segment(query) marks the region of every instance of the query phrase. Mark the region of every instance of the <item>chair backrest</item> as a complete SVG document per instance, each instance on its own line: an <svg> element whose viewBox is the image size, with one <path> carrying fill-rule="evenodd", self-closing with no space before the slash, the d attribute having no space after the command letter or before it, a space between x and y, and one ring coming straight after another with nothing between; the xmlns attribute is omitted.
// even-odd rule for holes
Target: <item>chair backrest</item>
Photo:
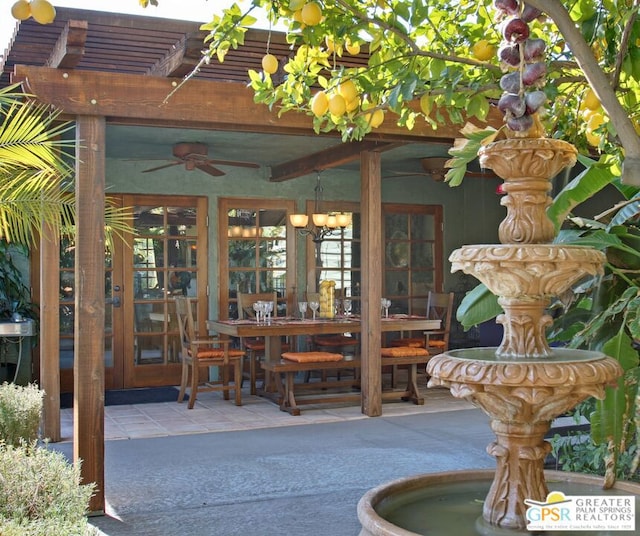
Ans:
<svg viewBox="0 0 640 536"><path fill-rule="evenodd" d="M177 296L174 298L176 307L176 315L178 323L182 348L185 352L189 351L191 342L196 339L195 328L191 303L190 298L183 296Z"/></svg>
<svg viewBox="0 0 640 536"><path fill-rule="evenodd" d="M238 319L255 318L255 312L253 308L253 303L260 301L273 301L273 311L272 316L277 317L277 294L274 290L273 292L259 293L243 293L239 292L237 293L238 313Z"/></svg>
<svg viewBox="0 0 640 536"><path fill-rule="evenodd" d="M451 324L453 313L454 293L438 293L430 291L428 296L427 305L427 317L430 319L437 319L441 321L441 329L439 330L442 334L441 339L444 340L445 346L444 351L448 350L449 344L449 339Z"/></svg>

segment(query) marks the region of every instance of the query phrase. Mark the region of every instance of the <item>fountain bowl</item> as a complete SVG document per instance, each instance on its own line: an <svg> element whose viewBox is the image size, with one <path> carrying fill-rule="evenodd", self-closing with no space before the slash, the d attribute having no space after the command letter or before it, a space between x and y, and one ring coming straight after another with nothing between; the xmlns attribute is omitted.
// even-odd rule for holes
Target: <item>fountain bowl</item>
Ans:
<svg viewBox="0 0 640 536"><path fill-rule="evenodd" d="M540 534L524 530L512 530L489 525L484 520L482 514L483 503L494 477L494 470L465 470L417 475L395 480L372 489L361 498L357 507L358 518L362 528L358 536L510 536ZM602 477L577 473L547 470L544 474L550 489L570 495L636 495L636 513L640 512L640 484L618 481L611 490L602 490ZM610 531L563 531L544 531L545 536L578 534L583 536L610 535ZM638 534L634 531L618 531L614 534Z"/></svg>

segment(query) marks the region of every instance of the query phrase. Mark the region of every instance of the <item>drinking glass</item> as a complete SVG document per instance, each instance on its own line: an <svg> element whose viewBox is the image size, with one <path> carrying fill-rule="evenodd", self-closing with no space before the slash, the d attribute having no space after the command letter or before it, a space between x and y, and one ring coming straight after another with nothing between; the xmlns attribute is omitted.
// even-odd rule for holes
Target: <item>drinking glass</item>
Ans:
<svg viewBox="0 0 640 536"><path fill-rule="evenodd" d="M259 302L255 302L252 306L255 313L255 315L257 323L260 323L261 309L260 303Z"/></svg>
<svg viewBox="0 0 640 536"><path fill-rule="evenodd" d="M320 305L318 301L310 301L308 304L312 311L312 317L314 321L316 318L316 314L318 310Z"/></svg>
<svg viewBox="0 0 640 536"><path fill-rule="evenodd" d="M299 302L298 303L298 307L299 311L301 314L301 318L304 319L305 319L306 314L308 305L306 301L301 301Z"/></svg>
<svg viewBox="0 0 640 536"><path fill-rule="evenodd" d="M391 304L391 300L384 298L381 299L381 304L384 309L385 318L388 318L389 309Z"/></svg>
<svg viewBox="0 0 640 536"><path fill-rule="evenodd" d="M270 323L271 318L273 311L274 305L272 301L264 301L263 304L265 312L265 317L266 321Z"/></svg>
<svg viewBox="0 0 640 536"><path fill-rule="evenodd" d="M345 316L350 316L352 309L352 301L349 299L344 299L343 302L343 308Z"/></svg>

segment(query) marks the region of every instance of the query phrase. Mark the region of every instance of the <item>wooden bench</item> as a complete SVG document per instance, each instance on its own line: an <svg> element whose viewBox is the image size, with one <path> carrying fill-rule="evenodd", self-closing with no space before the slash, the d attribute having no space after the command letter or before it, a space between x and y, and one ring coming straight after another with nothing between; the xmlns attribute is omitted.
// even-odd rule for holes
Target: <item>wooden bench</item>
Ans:
<svg viewBox="0 0 640 536"><path fill-rule="evenodd" d="M295 381L296 374L317 371L356 369L361 369L361 358L347 356L340 361L322 362L308 362L300 363L284 359L273 362L266 361L261 364L262 368L273 375L278 393L278 401L281 411L285 411L293 415L300 415L300 405L309 404L357 402L361 400L360 392L355 393L343 391L332 393L316 393L304 395L300 395L300 391L346 387L351 389L355 388L359 390L360 380L355 378L332 380L326 380L304 383ZM417 383L417 365L426 365L430 356L405 356L403 357L381 357L381 366L402 365L408 366L407 385L404 390L382 390L382 400L410 400L418 405L424 405L424 397L420 394Z"/></svg>

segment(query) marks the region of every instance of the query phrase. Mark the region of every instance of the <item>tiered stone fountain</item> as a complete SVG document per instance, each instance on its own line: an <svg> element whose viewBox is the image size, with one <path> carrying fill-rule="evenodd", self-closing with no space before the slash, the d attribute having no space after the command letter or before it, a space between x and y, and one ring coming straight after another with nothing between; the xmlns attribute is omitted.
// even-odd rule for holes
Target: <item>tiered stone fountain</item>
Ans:
<svg viewBox="0 0 640 536"><path fill-rule="evenodd" d="M576 162L576 150L570 143L546 138L512 138L488 144L479 154L481 164L505 180L503 202L508 214L498 229L501 244L465 246L451 253L452 271L461 270L478 278L497 296L504 312L497 320L504 328L503 340L498 348L476 348L453 350L433 357L428 364L429 386L448 386L453 396L470 400L489 415L496 440L487 449L497 460L496 472L488 475L490 483L480 514L470 528L455 525L460 515L454 514L442 533L426 527L424 532L414 532L416 525L430 527L426 509L421 522L420 508L428 509L428 499L415 499L421 489L442 487L445 483L482 480L478 472L460 472L412 477L378 487L363 497L357 508L362 527L361 536L427 534L440 535L526 533L526 499L544 503L549 491L545 478L544 460L551 447L544 439L553 419L572 408L587 397L603 398L606 387L623 373L617 361L598 352L552 348L546 342L545 329L553 321L546 311L551 297L560 295L585 276L601 274L605 255L586 247L553 245L554 228L545 212L550 203L551 178ZM445 516L444 509L436 510L432 516ZM430 495L440 502L443 497L437 492ZM403 525L403 516L412 518L408 525ZM406 503L413 503L407 515Z"/></svg>

